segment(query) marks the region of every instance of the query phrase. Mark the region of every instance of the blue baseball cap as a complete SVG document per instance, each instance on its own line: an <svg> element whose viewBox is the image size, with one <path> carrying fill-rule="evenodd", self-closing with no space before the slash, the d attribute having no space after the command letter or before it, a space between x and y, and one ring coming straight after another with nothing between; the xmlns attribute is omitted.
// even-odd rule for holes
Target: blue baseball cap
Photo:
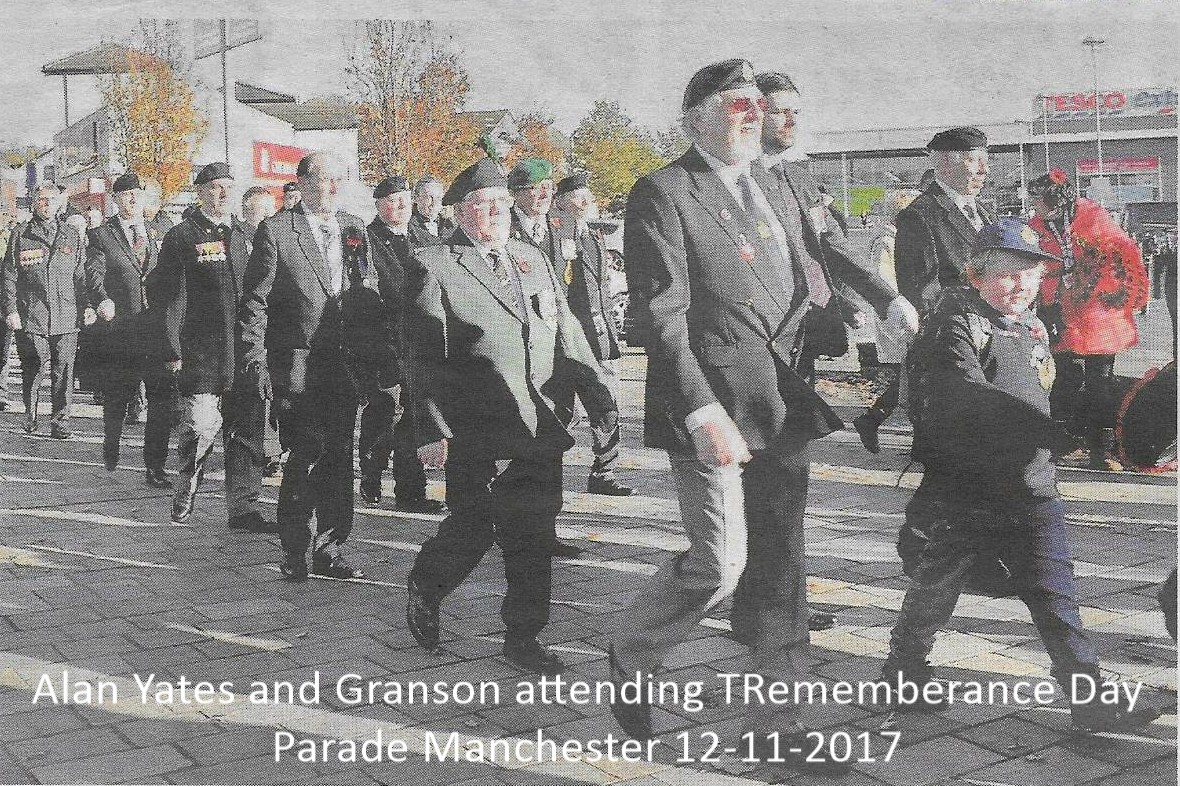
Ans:
<svg viewBox="0 0 1180 786"><path fill-rule="evenodd" d="M1000 217L995 223L986 225L978 232L973 249L973 254L977 254L990 250L997 250L1013 252L1027 256L1036 261L1060 261L1060 258L1041 250L1039 235L1029 224L1019 218L1011 216Z"/></svg>

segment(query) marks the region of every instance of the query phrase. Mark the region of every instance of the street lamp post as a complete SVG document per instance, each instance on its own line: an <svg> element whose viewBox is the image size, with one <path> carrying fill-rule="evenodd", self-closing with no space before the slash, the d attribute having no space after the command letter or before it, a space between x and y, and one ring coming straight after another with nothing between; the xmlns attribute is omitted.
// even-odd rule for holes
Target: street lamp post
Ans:
<svg viewBox="0 0 1180 786"><path fill-rule="evenodd" d="M1095 109L1095 128L1097 151L1098 177L1102 179L1104 172L1101 133L1101 116L1102 100L1099 90L1097 55L1097 49L1106 43L1105 40L1088 36L1082 41L1083 45L1089 47L1091 55L1092 65Z"/></svg>

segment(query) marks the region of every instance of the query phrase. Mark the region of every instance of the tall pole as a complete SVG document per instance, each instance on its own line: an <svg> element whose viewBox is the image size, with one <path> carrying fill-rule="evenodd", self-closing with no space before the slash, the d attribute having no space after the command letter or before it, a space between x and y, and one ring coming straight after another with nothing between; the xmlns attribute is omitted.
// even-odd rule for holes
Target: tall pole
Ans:
<svg viewBox="0 0 1180 786"><path fill-rule="evenodd" d="M1098 178L1102 177L1104 172L1101 133L1101 119L1102 100L1099 90L1099 84L1097 58L1097 48L1105 44L1105 40L1087 36L1082 43L1090 48L1092 64L1095 112L1095 126L1098 166Z"/></svg>
<svg viewBox="0 0 1180 786"><path fill-rule="evenodd" d="M68 75L62 74L63 86L64 114L65 128L70 127L69 110Z"/></svg>
<svg viewBox="0 0 1180 786"><path fill-rule="evenodd" d="M229 97L227 62L228 41L227 36L227 19L219 19L220 41L220 54L222 78L223 111L224 144L225 160L228 164L230 160L229 145L229 119L228 115Z"/></svg>
<svg viewBox="0 0 1180 786"><path fill-rule="evenodd" d="M1045 169L1045 173L1050 172L1050 164L1049 147L1047 119L1048 113L1048 96L1041 96L1042 106L1042 133L1044 157Z"/></svg>

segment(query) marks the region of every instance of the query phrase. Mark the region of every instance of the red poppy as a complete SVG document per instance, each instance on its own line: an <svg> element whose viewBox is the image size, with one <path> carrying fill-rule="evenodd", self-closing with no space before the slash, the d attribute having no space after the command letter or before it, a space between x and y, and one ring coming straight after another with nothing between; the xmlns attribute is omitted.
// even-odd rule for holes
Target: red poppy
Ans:
<svg viewBox="0 0 1180 786"><path fill-rule="evenodd" d="M355 250L360 247L363 241L359 236L351 235L345 238L345 242L350 250Z"/></svg>
<svg viewBox="0 0 1180 786"><path fill-rule="evenodd" d="M1068 177L1065 171L1059 168L1054 168L1048 174L1050 181L1057 185L1063 185L1067 182Z"/></svg>

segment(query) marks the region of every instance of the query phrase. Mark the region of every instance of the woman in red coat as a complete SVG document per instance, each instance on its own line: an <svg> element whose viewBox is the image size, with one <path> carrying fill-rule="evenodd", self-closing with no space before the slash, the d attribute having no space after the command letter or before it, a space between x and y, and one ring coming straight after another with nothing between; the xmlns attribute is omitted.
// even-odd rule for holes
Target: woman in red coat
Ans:
<svg viewBox="0 0 1180 786"><path fill-rule="evenodd" d="M1134 313L1145 305L1149 295L1147 274L1137 245L1098 203L1079 197L1064 171L1055 169L1028 184L1036 214L1030 224L1040 235L1042 249L1064 261L1047 266L1041 290L1041 316L1054 333L1052 350L1059 370L1052 398L1054 417L1080 426L1086 436L1091 469L1110 469L1103 429L1112 427L1117 395L1113 381L1114 355L1139 343Z"/></svg>

